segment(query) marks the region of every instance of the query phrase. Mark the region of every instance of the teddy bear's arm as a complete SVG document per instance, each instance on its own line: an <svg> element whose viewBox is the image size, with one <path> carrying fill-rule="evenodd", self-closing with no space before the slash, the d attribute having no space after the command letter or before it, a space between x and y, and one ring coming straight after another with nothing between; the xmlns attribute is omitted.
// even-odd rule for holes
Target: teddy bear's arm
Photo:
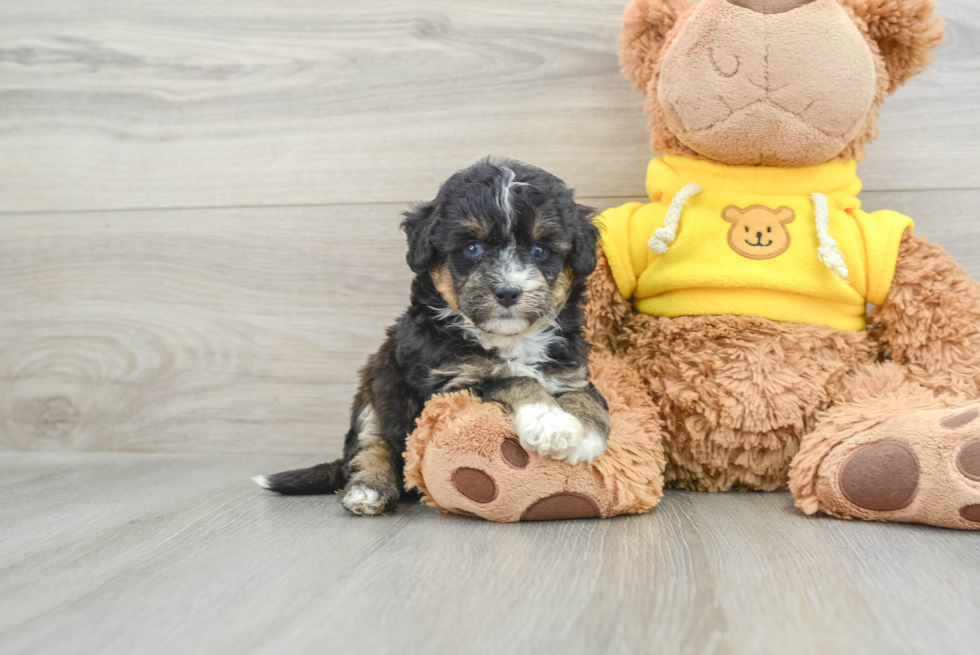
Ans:
<svg viewBox="0 0 980 655"><path fill-rule="evenodd" d="M617 352L617 342L620 337L625 320L632 313L632 305L619 291L601 244L597 249L597 266L589 278L587 292L589 300L585 307L584 338L594 347L602 351Z"/></svg>
<svg viewBox="0 0 980 655"><path fill-rule="evenodd" d="M980 285L943 248L907 231L903 236L894 278L886 299L871 315L894 361L906 367L912 380L940 393L964 394L973 398L980 397Z"/></svg>

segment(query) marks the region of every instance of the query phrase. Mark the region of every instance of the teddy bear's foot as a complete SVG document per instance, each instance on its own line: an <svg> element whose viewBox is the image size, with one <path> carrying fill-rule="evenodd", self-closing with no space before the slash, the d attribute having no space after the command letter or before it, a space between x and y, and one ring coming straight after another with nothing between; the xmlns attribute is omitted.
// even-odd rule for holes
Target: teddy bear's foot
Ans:
<svg viewBox="0 0 980 655"><path fill-rule="evenodd" d="M457 467L450 476L451 489L443 489L444 497L455 496L449 509L457 513L490 516L502 521L518 521L598 518L609 515L610 496L592 477L572 476L568 478L541 474L542 468L556 468L545 458L536 458L535 466L531 465L532 455L513 439L505 438L501 443L498 455L485 464L483 468ZM521 477L521 473L526 471L529 475Z"/></svg>
<svg viewBox="0 0 980 655"><path fill-rule="evenodd" d="M820 510L844 518L858 518L867 520L921 523L968 530L980 530L980 404L960 409L922 410L901 416L859 433L835 447L820 464L816 483L816 494Z"/></svg>
<svg viewBox="0 0 980 655"><path fill-rule="evenodd" d="M543 520L597 518L613 515L613 493L603 486L600 478L589 465L575 466L524 447L513 432L501 406L464 397L448 411L465 426L466 437L460 441L459 434L448 426L436 432L429 441L420 465L427 496L444 509L455 513L504 522Z"/></svg>
<svg viewBox="0 0 980 655"><path fill-rule="evenodd" d="M532 448L523 446L501 404L483 402L466 392L435 396L426 406L407 445L405 476L407 488L419 488L426 503L460 514L473 515L499 522L559 519L603 518L622 514L646 512L659 502L663 485L664 456L657 409L642 390L644 385L631 366L607 355L592 353L589 360L594 382L610 407L611 434L603 452L602 444L591 443L587 432L578 448L592 448L587 452L573 452L563 460L542 456Z"/></svg>

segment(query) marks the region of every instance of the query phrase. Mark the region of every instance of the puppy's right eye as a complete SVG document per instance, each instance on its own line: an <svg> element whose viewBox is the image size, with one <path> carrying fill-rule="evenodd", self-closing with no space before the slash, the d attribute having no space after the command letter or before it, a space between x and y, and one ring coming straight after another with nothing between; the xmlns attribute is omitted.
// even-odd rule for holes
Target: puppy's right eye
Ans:
<svg viewBox="0 0 980 655"><path fill-rule="evenodd" d="M475 259L479 257L483 254L484 250L481 244L477 243L471 243L464 248L463 252L466 257L471 259Z"/></svg>

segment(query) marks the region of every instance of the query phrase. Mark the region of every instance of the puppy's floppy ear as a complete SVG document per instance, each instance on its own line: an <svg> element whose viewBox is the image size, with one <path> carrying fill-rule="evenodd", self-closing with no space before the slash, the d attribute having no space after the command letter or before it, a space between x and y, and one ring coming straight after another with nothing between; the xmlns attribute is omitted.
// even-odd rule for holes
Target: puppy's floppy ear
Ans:
<svg viewBox="0 0 980 655"><path fill-rule="evenodd" d="M421 204L404 213L404 219L400 226L406 233L408 244L407 263L416 276L429 270L438 263L438 253L432 242L432 235L437 219L437 206L435 202Z"/></svg>
<svg viewBox="0 0 980 655"><path fill-rule="evenodd" d="M893 93L909 79L923 71L931 62L934 50L945 36L944 22L935 15L935 0L842 0L842 4L850 8L859 21L863 23L871 39L876 42L884 59L889 78L888 93Z"/></svg>
<svg viewBox="0 0 980 655"><path fill-rule="evenodd" d="M632 0L626 8L623 18L623 27L619 42L619 58L622 73L631 80L636 90L645 90L653 74L654 66L669 31L696 6L693 0Z"/></svg>
<svg viewBox="0 0 980 655"><path fill-rule="evenodd" d="M599 230L593 222L597 212L593 209L576 203L575 210L576 218L571 257L571 264L574 275L583 277L587 276L593 272L597 264L597 256L596 252Z"/></svg>

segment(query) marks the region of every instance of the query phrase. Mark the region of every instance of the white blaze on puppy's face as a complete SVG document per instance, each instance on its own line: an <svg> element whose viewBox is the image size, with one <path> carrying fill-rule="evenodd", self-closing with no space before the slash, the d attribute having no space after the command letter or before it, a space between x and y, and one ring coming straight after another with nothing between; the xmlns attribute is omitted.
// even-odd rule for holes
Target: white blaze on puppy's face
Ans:
<svg viewBox="0 0 980 655"><path fill-rule="evenodd" d="M507 231L511 232L513 228L514 213L513 202L513 189L517 186L526 186L526 183L516 182L516 173L509 168L504 167L502 170L503 174L498 199L498 205L500 210L506 218L507 224Z"/></svg>

